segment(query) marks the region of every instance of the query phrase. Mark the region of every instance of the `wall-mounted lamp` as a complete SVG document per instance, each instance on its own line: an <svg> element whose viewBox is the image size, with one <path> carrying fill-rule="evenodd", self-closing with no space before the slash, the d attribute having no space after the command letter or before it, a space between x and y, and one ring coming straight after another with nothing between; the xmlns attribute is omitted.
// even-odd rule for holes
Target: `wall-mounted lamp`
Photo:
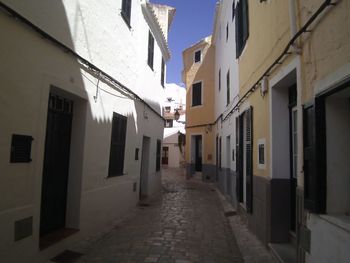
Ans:
<svg viewBox="0 0 350 263"><path fill-rule="evenodd" d="M262 97L264 97L268 90L268 80L266 76L264 76L261 81L260 86L260 93Z"/></svg>

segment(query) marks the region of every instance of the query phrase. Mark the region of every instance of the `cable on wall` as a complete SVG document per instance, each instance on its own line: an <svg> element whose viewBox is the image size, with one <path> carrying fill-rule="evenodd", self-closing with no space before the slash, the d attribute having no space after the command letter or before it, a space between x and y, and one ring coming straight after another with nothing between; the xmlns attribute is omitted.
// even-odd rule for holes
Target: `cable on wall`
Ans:
<svg viewBox="0 0 350 263"><path fill-rule="evenodd" d="M108 74L81 56L72 49L61 42L41 29L23 16L2 2L0 0L0 7L2 10L7 12L7 14L20 21L28 26L39 34L44 38L48 40L63 50L64 52L69 54L76 58L80 63L97 76L107 82L114 88L128 95L132 100L138 101L142 103L160 118L165 121L162 115L160 114L152 107L145 101L134 92L130 89Z"/></svg>

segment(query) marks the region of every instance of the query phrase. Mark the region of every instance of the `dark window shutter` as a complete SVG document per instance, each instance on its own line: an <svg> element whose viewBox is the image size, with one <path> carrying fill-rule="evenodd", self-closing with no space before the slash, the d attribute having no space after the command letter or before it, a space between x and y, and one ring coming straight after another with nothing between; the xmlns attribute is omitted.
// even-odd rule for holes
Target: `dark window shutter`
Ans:
<svg viewBox="0 0 350 263"><path fill-rule="evenodd" d="M243 202L243 115L240 115L240 116L236 118L236 152L237 156L236 161L236 169L237 173L236 180L236 189L237 201L239 202Z"/></svg>
<svg viewBox="0 0 350 263"><path fill-rule="evenodd" d="M235 31L236 53L236 57L237 59L240 55L240 38L241 40L240 33L240 19L241 15L239 11L241 6L240 2L238 2L235 11L236 16L235 25Z"/></svg>
<svg viewBox="0 0 350 263"><path fill-rule="evenodd" d="M219 69L219 76L218 74L219 81L218 79L219 83L218 81L219 85L219 92L221 89L221 69Z"/></svg>
<svg viewBox="0 0 350 263"><path fill-rule="evenodd" d="M248 0L241 0L242 4L242 39L243 37L242 42L243 43L242 50L244 46L249 35L249 23L248 6Z"/></svg>
<svg viewBox="0 0 350 263"><path fill-rule="evenodd" d="M165 63L163 58L162 57L161 66L161 84L164 88L165 76Z"/></svg>
<svg viewBox="0 0 350 263"><path fill-rule="evenodd" d="M159 140L157 140L157 147L156 162L156 171L159 171L160 170L161 156L161 141Z"/></svg>
<svg viewBox="0 0 350 263"><path fill-rule="evenodd" d="M108 176L110 177L123 175L125 149L126 133L127 122L127 118L117 113L113 113L112 128L111 143L110 154L109 167L109 171Z"/></svg>
<svg viewBox="0 0 350 263"><path fill-rule="evenodd" d="M305 105L303 111L303 121L304 167L304 207L311 212L316 213L325 213L326 209L326 151L325 122L325 116L324 99L320 98L315 100L315 102Z"/></svg>
<svg viewBox="0 0 350 263"><path fill-rule="evenodd" d="M227 92L227 106L230 102L230 71L228 71L227 74L226 78Z"/></svg>
<svg viewBox="0 0 350 263"><path fill-rule="evenodd" d="M131 0L123 0L122 3L122 9L121 13L123 18L127 23L130 26L131 9Z"/></svg>
<svg viewBox="0 0 350 263"><path fill-rule="evenodd" d="M236 19L235 23L236 31L236 58L238 58L241 54L244 48L247 38L248 40L249 34L249 18L248 5L248 1L246 0L241 0L237 3L236 10Z"/></svg>
<svg viewBox="0 0 350 263"><path fill-rule="evenodd" d="M234 20L235 14L235 0L233 0L232 5L232 22Z"/></svg>
<svg viewBox="0 0 350 263"><path fill-rule="evenodd" d="M149 34L148 49L148 64L153 71L154 52L154 38L151 32L149 30Z"/></svg>
<svg viewBox="0 0 350 263"><path fill-rule="evenodd" d="M248 213L252 213L253 203L253 147L252 149L253 143L253 124L252 107L250 107L246 112L246 205L247 211Z"/></svg>
<svg viewBox="0 0 350 263"><path fill-rule="evenodd" d="M222 167L222 139L220 135L219 140L219 168L221 171Z"/></svg>
<svg viewBox="0 0 350 263"><path fill-rule="evenodd" d="M201 101L202 85L200 81L199 83L197 83L193 84L192 89L192 106L197 106L202 104Z"/></svg>
<svg viewBox="0 0 350 263"><path fill-rule="evenodd" d="M201 60L201 50L199 50L195 52L195 63L202 61Z"/></svg>

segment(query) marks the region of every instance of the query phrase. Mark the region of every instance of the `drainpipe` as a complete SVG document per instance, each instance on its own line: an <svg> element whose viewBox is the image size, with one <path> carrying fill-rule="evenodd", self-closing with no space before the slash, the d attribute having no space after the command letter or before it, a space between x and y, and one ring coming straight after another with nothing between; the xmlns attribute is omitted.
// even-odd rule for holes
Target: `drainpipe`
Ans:
<svg viewBox="0 0 350 263"><path fill-rule="evenodd" d="M291 38L292 38L296 35L297 31L296 16L296 1L294 0L289 0L289 8L290 24ZM296 42L292 44L293 49L294 53L299 54L300 54L300 50L301 51Z"/></svg>

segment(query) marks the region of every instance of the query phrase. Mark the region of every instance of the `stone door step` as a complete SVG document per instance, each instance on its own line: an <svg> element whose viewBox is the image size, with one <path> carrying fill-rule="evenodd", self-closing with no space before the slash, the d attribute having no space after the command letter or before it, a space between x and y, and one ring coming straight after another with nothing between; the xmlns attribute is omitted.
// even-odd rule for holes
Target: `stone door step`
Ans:
<svg viewBox="0 0 350 263"><path fill-rule="evenodd" d="M296 263L297 261L296 253L296 249L292 244L288 243L270 243L269 246L272 253L278 262L283 263Z"/></svg>

